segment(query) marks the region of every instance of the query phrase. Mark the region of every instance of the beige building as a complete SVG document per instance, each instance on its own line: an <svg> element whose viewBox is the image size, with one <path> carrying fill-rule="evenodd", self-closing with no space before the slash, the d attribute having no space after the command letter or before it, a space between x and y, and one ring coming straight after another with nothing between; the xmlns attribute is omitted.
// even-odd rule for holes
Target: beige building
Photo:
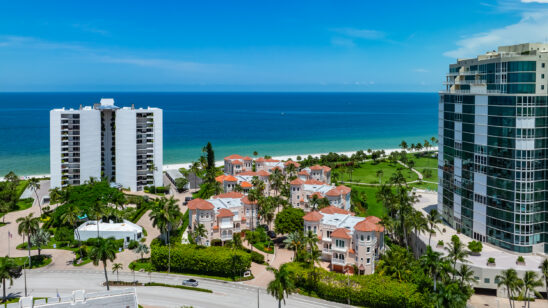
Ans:
<svg viewBox="0 0 548 308"><path fill-rule="evenodd" d="M345 210L350 210L350 197L351 189L343 185L336 186L327 184L318 180L310 179L305 181L300 178L298 178L290 182L290 204L295 207L299 207L305 210L311 210L310 200L316 195L320 198L328 198L329 204Z"/></svg>
<svg viewBox="0 0 548 308"><path fill-rule="evenodd" d="M199 224L203 224L207 232L207 237L198 240L203 245L209 246L214 239L218 239L224 242L228 240L232 240L233 234L248 229L258 225L257 206L257 202L250 202L248 198L241 193L237 192L229 192L215 196L208 200L196 199L188 202L189 218L189 230L193 232Z"/></svg>
<svg viewBox="0 0 548 308"><path fill-rule="evenodd" d="M237 154L233 154L224 158L224 173L228 175L236 175L242 172L248 171L252 171L253 167L253 159L247 156L245 157Z"/></svg>
<svg viewBox="0 0 548 308"><path fill-rule="evenodd" d="M375 272L375 262L379 257L380 253L384 250L384 227L379 224L380 219L374 216L364 217L357 217L352 213L334 206L330 206L319 211L314 211L307 213L304 217L304 226L305 232L310 231L318 235L319 240L318 244L319 248L322 252L322 260L330 262L331 270L342 272L350 271L354 273L354 265L357 269L359 274L371 274Z"/></svg>

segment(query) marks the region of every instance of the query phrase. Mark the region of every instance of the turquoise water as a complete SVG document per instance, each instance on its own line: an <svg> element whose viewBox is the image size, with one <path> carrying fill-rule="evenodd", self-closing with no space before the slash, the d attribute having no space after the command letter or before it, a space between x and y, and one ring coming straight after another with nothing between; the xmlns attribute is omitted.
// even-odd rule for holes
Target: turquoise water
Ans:
<svg viewBox="0 0 548 308"><path fill-rule="evenodd" d="M420 142L437 134L437 109L438 97L436 93L0 93L0 133L2 140L0 151L0 175L12 170L21 175L49 173L49 109L63 107L76 108L80 105L90 105L99 101L101 97L113 97L118 106L158 107L164 109L164 164L170 164L194 161L200 156L202 147L209 141L214 145L217 161L232 153L251 155L255 150L261 155L283 155L366 149L396 148L403 138L409 143Z"/></svg>

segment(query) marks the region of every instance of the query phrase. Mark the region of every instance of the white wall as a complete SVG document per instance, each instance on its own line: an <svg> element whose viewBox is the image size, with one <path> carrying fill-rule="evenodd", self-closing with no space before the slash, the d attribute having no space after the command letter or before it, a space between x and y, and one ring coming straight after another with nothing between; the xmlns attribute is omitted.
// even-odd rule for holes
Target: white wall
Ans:
<svg viewBox="0 0 548 308"><path fill-rule="evenodd" d="M61 187L61 124L60 126L61 120L60 118L61 114L60 110L51 110L50 113L50 168L51 184L51 188Z"/></svg>
<svg viewBox="0 0 548 308"><path fill-rule="evenodd" d="M116 154L116 183L120 184L124 187L129 187L133 192L137 190L136 184L137 178L136 163L137 165L136 148L136 114L134 110L124 109L116 110L116 117L115 142L116 146L115 150Z"/></svg>
<svg viewBox="0 0 548 308"><path fill-rule="evenodd" d="M154 118L154 164L156 168L156 171L154 171L154 186L163 186L163 110L154 108L153 110Z"/></svg>
<svg viewBox="0 0 548 308"><path fill-rule="evenodd" d="M99 110L80 110L80 179L81 185L92 177L97 179L101 179L101 114Z"/></svg>

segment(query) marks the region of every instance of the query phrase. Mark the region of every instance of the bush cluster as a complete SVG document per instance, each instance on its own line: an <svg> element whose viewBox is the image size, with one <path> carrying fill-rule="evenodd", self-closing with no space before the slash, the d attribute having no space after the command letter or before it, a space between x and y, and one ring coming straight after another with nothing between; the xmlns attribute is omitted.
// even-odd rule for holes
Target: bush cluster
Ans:
<svg viewBox="0 0 548 308"><path fill-rule="evenodd" d="M251 258L252 262L259 263L257 264L262 264L266 261L263 260L265 259L263 255L255 251L251 251Z"/></svg>
<svg viewBox="0 0 548 308"><path fill-rule="evenodd" d="M417 290L417 286L411 283L399 282L388 277L375 274L369 275L349 276L316 268L316 279L312 268L305 264L295 263L288 263L285 265L293 277L297 287L309 292L315 292L318 297L328 300L342 303L346 303L349 297L352 305L370 307L424 307L428 306L427 298Z"/></svg>
<svg viewBox="0 0 548 308"><path fill-rule="evenodd" d="M236 250L234 251L225 247L206 247L191 245L173 245L171 249L171 271L183 273L194 273L218 276L227 277L231 277L240 276L245 271L249 269L251 264L251 255L245 252ZM151 260L152 264L157 270L162 271L167 270L168 264L168 246L153 245L151 251Z"/></svg>

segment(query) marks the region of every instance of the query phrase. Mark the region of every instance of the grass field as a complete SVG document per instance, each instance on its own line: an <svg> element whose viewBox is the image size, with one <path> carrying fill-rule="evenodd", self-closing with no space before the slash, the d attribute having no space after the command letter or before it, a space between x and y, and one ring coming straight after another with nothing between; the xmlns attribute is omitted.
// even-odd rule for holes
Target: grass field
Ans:
<svg viewBox="0 0 548 308"><path fill-rule="evenodd" d="M350 189L365 193L366 197L367 210L365 216L375 216L381 218L386 214L386 210L382 204L377 201L376 195L378 188L377 186L349 185Z"/></svg>
<svg viewBox="0 0 548 308"><path fill-rule="evenodd" d="M425 175L425 169L431 170L431 177L424 177L423 181L433 182L438 183L437 163L438 164L437 158L429 156L420 157L416 157L415 154L408 154L408 160L413 160L415 164L413 167L424 175ZM429 183L414 183L410 186L416 187L422 189L437 190L437 184Z"/></svg>
<svg viewBox="0 0 548 308"><path fill-rule="evenodd" d="M369 161L361 164L352 171L352 176L347 172L343 173L341 169L335 169L335 172L339 174L339 181L364 183L373 184L379 184L379 179L377 176L377 170L383 170L382 179L383 183L387 181L392 175L396 173L398 169L401 170L407 181L411 181L418 180L418 176L413 172L399 164L392 164L388 162L380 162L376 163Z"/></svg>

